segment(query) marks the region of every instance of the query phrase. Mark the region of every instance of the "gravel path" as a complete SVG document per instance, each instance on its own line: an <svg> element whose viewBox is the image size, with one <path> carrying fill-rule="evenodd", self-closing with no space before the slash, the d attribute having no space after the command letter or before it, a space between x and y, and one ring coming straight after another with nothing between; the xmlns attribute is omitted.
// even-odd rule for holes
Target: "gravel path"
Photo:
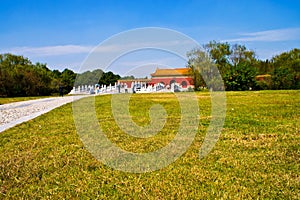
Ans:
<svg viewBox="0 0 300 200"><path fill-rule="evenodd" d="M68 96L64 97L56 97L48 98L33 100L19 102L0 105L0 132L4 132L3 131L23 122L27 121L47 112L48 112L53 109L61 106L67 103L69 103L75 100L85 97L86 96Z"/></svg>

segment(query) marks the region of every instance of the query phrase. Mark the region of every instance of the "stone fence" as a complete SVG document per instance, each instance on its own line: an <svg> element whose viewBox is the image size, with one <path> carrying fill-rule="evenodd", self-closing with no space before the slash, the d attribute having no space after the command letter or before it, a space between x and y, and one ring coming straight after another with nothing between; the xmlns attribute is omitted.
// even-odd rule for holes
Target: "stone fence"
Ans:
<svg viewBox="0 0 300 200"><path fill-rule="evenodd" d="M180 87L182 86L177 83L172 83L171 86L166 86L160 83L152 85L142 82L131 82L131 87L127 87L127 85L125 84L118 84L116 83L113 85L110 84L109 86L96 84L94 85L85 85L74 87L73 88L69 94L102 94L127 93L142 93L163 92L177 92L188 91L193 88L186 88Z"/></svg>

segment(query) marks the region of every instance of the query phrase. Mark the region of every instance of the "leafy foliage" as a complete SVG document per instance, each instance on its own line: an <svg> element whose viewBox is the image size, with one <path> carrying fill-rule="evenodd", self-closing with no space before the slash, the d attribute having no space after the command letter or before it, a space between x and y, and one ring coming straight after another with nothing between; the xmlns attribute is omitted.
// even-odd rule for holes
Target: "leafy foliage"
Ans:
<svg viewBox="0 0 300 200"><path fill-rule="evenodd" d="M250 66L251 65L247 62L243 62L245 63L240 63L235 66L235 67L230 69L225 75L224 78L223 77L226 87L227 90L236 91L241 91L248 90L254 88L256 88L256 84L255 77L256 73L254 68Z"/></svg>
<svg viewBox="0 0 300 200"><path fill-rule="evenodd" d="M117 75L110 71L108 72L104 72L100 69L97 69L93 71L87 71L81 74L78 74L75 82L75 86L86 85L94 85L97 83L101 85L106 85L115 84L115 82L121 78L119 75Z"/></svg>
<svg viewBox="0 0 300 200"><path fill-rule="evenodd" d="M272 58L270 61L268 60L263 61L256 59L254 51L248 49L243 45L236 44L232 45L228 43L220 43L213 41L203 46L203 49L194 49L187 53L189 59L188 66L192 69L195 83L196 91L204 87L208 87L215 81L214 77L217 73L210 70L212 65L216 66L223 79L226 90L234 90L265 89L300 89L300 49L294 49L288 52L285 52ZM261 76L261 78L257 80L254 79L258 75L266 75L266 79ZM210 77L208 81L205 82L202 77L204 75Z"/></svg>
<svg viewBox="0 0 300 200"><path fill-rule="evenodd" d="M15 96L43 96L50 95L54 93L58 93L59 86L63 86L65 89L65 93L69 92L73 85L76 74L72 70L66 69L61 73L57 70L52 71L47 68L46 64L38 63L34 64L27 58L20 56L9 54L0 54L0 96L10 97Z"/></svg>
<svg viewBox="0 0 300 200"><path fill-rule="evenodd" d="M103 74L100 79L98 83L101 85L108 85L112 84L112 85L116 83L118 79L119 80L121 77L119 75L115 75L113 72L109 71L110 72L103 73Z"/></svg>
<svg viewBox="0 0 300 200"><path fill-rule="evenodd" d="M131 80L136 78L132 75L130 76L126 76L119 78L122 80Z"/></svg>
<svg viewBox="0 0 300 200"><path fill-rule="evenodd" d="M195 79L195 88L199 90L198 86L211 88L212 85L220 85L219 83L213 84L217 81L221 81L218 74L220 73L224 81L225 86L226 90L247 90L256 86L255 81L255 68L252 66L256 61L254 52L246 49L246 47L241 45L235 45L231 46L227 43L218 43L213 41L208 44L204 46L203 50L199 49L195 49L187 53L189 59L188 66L192 69ZM202 77L203 75L208 79L204 82ZM218 90L222 88L214 88ZM215 70L218 69L219 73ZM212 67L216 65L216 68Z"/></svg>
<svg viewBox="0 0 300 200"><path fill-rule="evenodd" d="M273 65L272 80L272 89L300 89L300 49L293 49L292 51L286 52L274 57L271 62L272 67Z"/></svg>
<svg viewBox="0 0 300 200"><path fill-rule="evenodd" d="M103 74L104 72L100 69L98 69L91 72L92 71L87 71L81 74L78 74L76 78L75 85L76 87L82 85L93 85L99 82L99 80Z"/></svg>
<svg viewBox="0 0 300 200"><path fill-rule="evenodd" d="M83 85L93 85L97 83L106 85L113 84L121 77L118 75L116 75L111 72L106 73L99 69L92 71L93 72L88 71L81 74L77 74L71 70L66 68L61 72L57 70L50 71L45 64L38 63L34 64L27 58L20 56L9 54L0 54L0 96L5 97L14 97L37 96L47 96L53 94L58 93L60 87L63 87L63 92L66 94L70 92L74 86Z"/></svg>
<svg viewBox="0 0 300 200"><path fill-rule="evenodd" d="M278 67L280 68L275 68L273 73L272 76L272 89L292 89L292 87L294 83L294 78L293 74L289 68L284 68Z"/></svg>

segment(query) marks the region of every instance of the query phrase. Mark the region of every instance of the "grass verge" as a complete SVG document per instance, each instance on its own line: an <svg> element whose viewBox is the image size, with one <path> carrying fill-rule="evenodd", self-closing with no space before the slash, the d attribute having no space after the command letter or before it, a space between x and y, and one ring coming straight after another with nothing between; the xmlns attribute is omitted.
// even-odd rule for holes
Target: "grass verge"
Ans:
<svg viewBox="0 0 300 200"><path fill-rule="evenodd" d="M37 96L35 97L4 97L0 98L0 105L4 104L17 102L22 101L33 100L37 99L46 98L50 96Z"/></svg>

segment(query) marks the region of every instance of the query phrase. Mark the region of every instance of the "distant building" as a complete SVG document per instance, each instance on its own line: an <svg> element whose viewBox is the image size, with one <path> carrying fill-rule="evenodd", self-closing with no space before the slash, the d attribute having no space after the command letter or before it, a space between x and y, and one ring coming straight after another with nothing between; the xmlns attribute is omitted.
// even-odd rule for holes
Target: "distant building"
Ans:
<svg viewBox="0 0 300 200"><path fill-rule="evenodd" d="M194 81L192 77L192 73L190 68L183 68L165 69L161 69L157 68L155 72L151 74L151 82L152 84L156 84L160 83L166 85L164 86L169 86L173 83L177 83L179 85L183 88L192 87L194 86Z"/></svg>
<svg viewBox="0 0 300 200"><path fill-rule="evenodd" d="M162 69L157 68L155 72L151 74L151 79L122 79L118 80L117 85L120 87L119 92L121 93L141 92L166 91L188 91L189 88L194 88L194 82L192 76L191 69L187 68Z"/></svg>

